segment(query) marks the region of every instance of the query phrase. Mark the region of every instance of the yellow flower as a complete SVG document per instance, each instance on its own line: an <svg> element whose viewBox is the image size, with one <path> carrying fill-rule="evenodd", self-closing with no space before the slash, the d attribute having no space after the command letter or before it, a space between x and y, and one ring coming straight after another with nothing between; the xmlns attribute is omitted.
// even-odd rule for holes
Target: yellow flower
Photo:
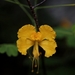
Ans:
<svg viewBox="0 0 75 75"><path fill-rule="evenodd" d="M42 47L45 51L45 57L49 57L53 55L56 51L55 49L57 46L56 42L55 41L56 33L55 32L50 26L46 25L41 25L38 32L36 32L36 30L34 26L29 24L27 25L25 25L20 28L18 32L18 37L17 44L18 50L22 55L26 55L27 54L27 50L32 46L33 46L33 61L36 60L38 61L38 58L40 54L38 48L38 46ZM37 63L34 64L37 65Z"/></svg>

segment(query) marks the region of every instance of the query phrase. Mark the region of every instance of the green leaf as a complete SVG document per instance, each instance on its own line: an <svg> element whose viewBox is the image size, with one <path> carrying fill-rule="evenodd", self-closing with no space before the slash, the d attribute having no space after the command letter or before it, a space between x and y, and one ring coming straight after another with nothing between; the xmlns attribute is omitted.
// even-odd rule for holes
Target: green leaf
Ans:
<svg viewBox="0 0 75 75"><path fill-rule="evenodd" d="M0 45L0 53L5 53L9 56L17 56L18 55L18 51L16 45L10 44L4 44Z"/></svg>
<svg viewBox="0 0 75 75"><path fill-rule="evenodd" d="M71 29L75 37L75 24L74 26L73 24Z"/></svg>
<svg viewBox="0 0 75 75"><path fill-rule="evenodd" d="M54 29L56 32L57 38L61 38L59 39L69 36L67 35L72 35L71 31L68 29L60 27L58 27Z"/></svg>
<svg viewBox="0 0 75 75"><path fill-rule="evenodd" d="M72 28L71 28L74 33L75 33L75 25L72 25Z"/></svg>
<svg viewBox="0 0 75 75"><path fill-rule="evenodd" d="M66 39L67 45L70 47L74 47L75 49L75 25L71 25L73 26L70 28L71 35L68 35Z"/></svg>
<svg viewBox="0 0 75 75"><path fill-rule="evenodd" d="M6 51L6 45L2 44L4 45L0 45L0 53L5 53Z"/></svg>
<svg viewBox="0 0 75 75"><path fill-rule="evenodd" d="M67 41L67 45L71 47L74 47L75 49L75 37L73 36L68 36L66 40Z"/></svg>

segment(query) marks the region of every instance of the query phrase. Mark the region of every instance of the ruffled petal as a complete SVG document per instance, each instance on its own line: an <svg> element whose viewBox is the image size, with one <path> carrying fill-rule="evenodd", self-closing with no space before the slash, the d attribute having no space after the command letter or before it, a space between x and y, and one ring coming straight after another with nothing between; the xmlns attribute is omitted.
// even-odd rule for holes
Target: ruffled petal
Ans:
<svg viewBox="0 0 75 75"><path fill-rule="evenodd" d="M55 39L56 35L55 31L48 25L41 25L39 29L39 30L42 35L42 39L49 39L47 40L51 39Z"/></svg>
<svg viewBox="0 0 75 75"><path fill-rule="evenodd" d="M34 43L34 42L28 39L24 40L22 39L18 39L17 42L18 51L23 55L26 55L27 53L27 49L28 49L35 44Z"/></svg>
<svg viewBox="0 0 75 75"><path fill-rule="evenodd" d="M39 44L45 51L45 57L49 57L53 55L54 53L55 55L56 50L55 49L57 46L56 42L53 40L44 40L39 43Z"/></svg>
<svg viewBox="0 0 75 75"><path fill-rule="evenodd" d="M24 39L29 38L30 38L31 35L34 31L35 33L35 27L33 25L27 24L29 25L25 25L20 28L18 32L18 38Z"/></svg>

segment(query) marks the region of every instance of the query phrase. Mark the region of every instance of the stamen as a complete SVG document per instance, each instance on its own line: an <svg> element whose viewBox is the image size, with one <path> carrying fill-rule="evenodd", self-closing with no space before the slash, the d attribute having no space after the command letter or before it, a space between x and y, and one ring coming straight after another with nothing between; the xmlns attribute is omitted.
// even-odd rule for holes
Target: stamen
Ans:
<svg viewBox="0 0 75 75"><path fill-rule="evenodd" d="M34 72L33 68L31 72Z"/></svg>
<svg viewBox="0 0 75 75"><path fill-rule="evenodd" d="M29 56L29 58L32 62L32 57Z"/></svg>
<svg viewBox="0 0 75 75"><path fill-rule="evenodd" d="M37 67L37 65L34 66Z"/></svg>
<svg viewBox="0 0 75 75"><path fill-rule="evenodd" d="M37 67L38 66L37 59L35 59L35 67Z"/></svg>
<svg viewBox="0 0 75 75"><path fill-rule="evenodd" d="M37 72L36 72L38 75L39 71L39 57L37 63L38 63Z"/></svg>
<svg viewBox="0 0 75 75"><path fill-rule="evenodd" d="M38 74L40 72L37 71L36 73Z"/></svg>
<svg viewBox="0 0 75 75"><path fill-rule="evenodd" d="M31 59L30 55L29 58L30 59Z"/></svg>
<svg viewBox="0 0 75 75"><path fill-rule="evenodd" d="M30 60L32 61L32 57L33 58L28 49L28 55Z"/></svg>
<svg viewBox="0 0 75 75"><path fill-rule="evenodd" d="M32 64L32 72L34 68L34 59L33 57Z"/></svg>
<svg viewBox="0 0 75 75"><path fill-rule="evenodd" d="M30 72L34 72L34 68L37 68L37 72L36 72L38 75L39 71L39 60L38 59L40 58L34 59L36 58L33 58L32 65L32 71Z"/></svg>
<svg viewBox="0 0 75 75"><path fill-rule="evenodd" d="M30 72L34 72L35 67L37 70L37 74L39 70L39 55L38 46L38 42L36 40L33 48L33 58L29 52L28 50L28 52L30 56L29 58L32 60L32 71Z"/></svg>

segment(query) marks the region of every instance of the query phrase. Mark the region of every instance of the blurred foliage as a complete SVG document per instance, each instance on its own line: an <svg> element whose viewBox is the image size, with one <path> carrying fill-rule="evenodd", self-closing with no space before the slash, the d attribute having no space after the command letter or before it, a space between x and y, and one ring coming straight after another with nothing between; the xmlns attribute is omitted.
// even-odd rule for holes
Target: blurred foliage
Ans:
<svg viewBox="0 0 75 75"><path fill-rule="evenodd" d="M58 27L56 28L55 29L57 36L58 40L59 39L65 38L66 40L67 45L70 47L71 47L75 48L75 25L72 25L71 28Z"/></svg>
<svg viewBox="0 0 75 75"><path fill-rule="evenodd" d="M0 47L0 53L5 53L9 56L17 56L18 55L18 51L16 45L10 44L1 44Z"/></svg>

